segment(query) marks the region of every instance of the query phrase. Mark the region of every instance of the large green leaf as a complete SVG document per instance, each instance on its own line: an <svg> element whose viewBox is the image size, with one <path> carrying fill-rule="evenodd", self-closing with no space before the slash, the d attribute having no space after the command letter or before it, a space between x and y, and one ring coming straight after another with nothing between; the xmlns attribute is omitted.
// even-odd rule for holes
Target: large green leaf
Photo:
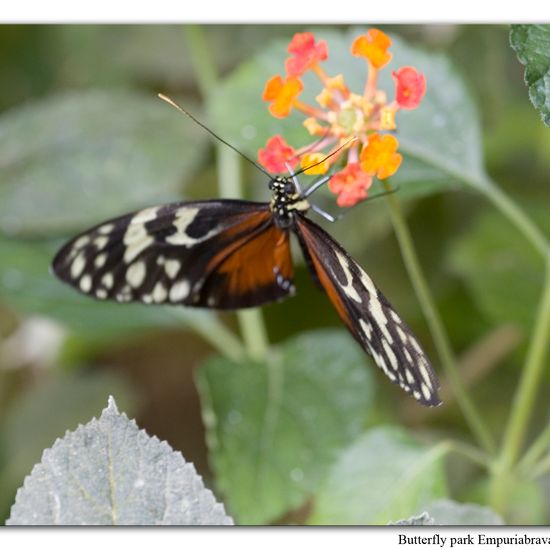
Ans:
<svg viewBox="0 0 550 550"><path fill-rule="evenodd" d="M528 87L530 99L546 126L550 126L550 25L536 25L522 24L512 26L510 34L510 42L517 55L519 60L525 67L525 81Z"/></svg>
<svg viewBox="0 0 550 550"><path fill-rule="evenodd" d="M16 108L0 116L0 231L9 234L33 234L42 236L46 233L76 230L143 205L172 200L180 195L182 183L196 168L207 140L206 133L153 95L148 96L132 91L89 91L62 94Z"/></svg>
<svg viewBox="0 0 550 550"><path fill-rule="evenodd" d="M218 486L232 515L242 524L259 524L274 520L286 512L301 505L318 490L319 485L338 452L352 441L363 429L367 421L372 400L372 379L361 351L347 335L338 331L320 331L305 334L282 345L270 354L267 364L252 362L235 363L219 358L209 360L198 372L198 381L211 456Z"/></svg>
<svg viewBox="0 0 550 550"><path fill-rule="evenodd" d="M482 162L479 126L474 106L462 81L444 55L419 51L395 36L392 44L393 59L389 67L381 71L380 86L390 97L395 93L390 71L406 65L412 65L425 74L428 83L426 95L418 109L399 113L397 122L400 147L406 158L394 180L401 185L403 194L415 194L431 192L466 181L477 186L483 185L486 179ZM302 125L303 116L296 113L285 119L276 119L268 113L267 104L260 99L265 82L273 75L283 73L288 41L276 41L261 51L213 90L207 101L211 126L253 157L271 135L282 134L291 145L298 146L308 143L309 137ZM366 29L354 29L344 34L323 28L315 31L315 37L328 41L329 59L322 66L329 75L343 74L349 87L358 93L363 91L366 74L365 61L352 56L349 51L353 39ZM320 82L308 74L304 77L305 89L300 97L311 104L320 90Z"/></svg>
<svg viewBox="0 0 550 550"><path fill-rule="evenodd" d="M135 407L135 398L131 390L122 380L107 373L93 372L84 374L56 375L35 385L13 403L1 420L0 425L0 448L2 448L3 466L0 475L0 518L12 503L15 491L35 463L39 461L43 450L57 438L62 436L67 428L86 421L102 407L110 393L116 393L120 401L129 411Z"/></svg>
<svg viewBox="0 0 550 550"><path fill-rule="evenodd" d="M462 277L480 308L489 318L501 323L510 322L519 324L526 328L530 327L533 321L543 282L544 262L532 247L526 246L521 234L497 213L488 211L481 214L450 249L449 262L452 269ZM550 227L546 208L531 206L529 211L542 227Z"/></svg>
<svg viewBox="0 0 550 550"><path fill-rule="evenodd" d="M442 445L434 446L422 445L416 442L406 432L396 428L376 428L366 433L343 452L333 467L316 499L314 512L310 522L317 525L350 525L385 524L398 518L405 518L417 513L433 500L446 496L446 490L443 463L446 447Z"/></svg>
<svg viewBox="0 0 550 550"><path fill-rule="evenodd" d="M83 295L59 281L48 269L60 243L56 241L21 241L0 237L0 298L18 311L34 314L41 314L59 321L74 331L81 331L90 336L116 338L123 334L131 334L142 328L194 325L198 328L208 326L215 318L216 313L181 307L148 306L143 304L119 304L115 302L98 301Z"/></svg>
<svg viewBox="0 0 550 550"><path fill-rule="evenodd" d="M124 414L119 413L112 397L98 420L94 419L57 440L51 449L45 450L40 463L35 466L18 493L7 525L233 525L232 519L225 515L223 505L216 502L211 491L207 490L192 464L187 462L165 442L149 436Z"/></svg>

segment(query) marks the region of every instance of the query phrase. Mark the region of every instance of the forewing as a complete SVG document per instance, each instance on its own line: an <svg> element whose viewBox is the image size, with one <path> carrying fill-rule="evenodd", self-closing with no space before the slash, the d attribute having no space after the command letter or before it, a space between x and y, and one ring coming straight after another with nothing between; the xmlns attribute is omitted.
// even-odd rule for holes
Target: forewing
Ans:
<svg viewBox="0 0 550 550"><path fill-rule="evenodd" d="M330 235L312 221L302 216L297 216L296 231L302 248L307 250L313 270L341 318L355 338L391 380L399 385L421 403L428 406L435 406L441 404L437 393L439 383L427 357L409 328L401 319L367 274Z"/></svg>
<svg viewBox="0 0 550 550"><path fill-rule="evenodd" d="M286 297L293 289L288 235L275 227L269 207L264 203L230 200L173 203L145 209L108 221L80 234L61 249L52 263L53 272L62 280L84 293L100 299L110 299L122 302L133 302L178 304L224 309L256 306ZM260 252L257 242L267 245Z"/></svg>

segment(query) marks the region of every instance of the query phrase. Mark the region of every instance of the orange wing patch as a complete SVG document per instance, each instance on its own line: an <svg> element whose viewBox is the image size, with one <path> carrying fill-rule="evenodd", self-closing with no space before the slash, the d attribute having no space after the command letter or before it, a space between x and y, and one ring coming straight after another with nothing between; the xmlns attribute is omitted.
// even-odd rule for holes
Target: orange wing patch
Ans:
<svg viewBox="0 0 550 550"><path fill-rule="evenodd" d="M201 289L198 304L216 308L253 307L259 302L263 303L283 299L294 292L293 277L293 269L288 232L280 229L274 224L270 213L266 212L247 217L244 221L231 229L231 236L234 240L228 242L209 262L207 268L208 275ZM226 238L230 236L227 231L222 237Z"/></svg>

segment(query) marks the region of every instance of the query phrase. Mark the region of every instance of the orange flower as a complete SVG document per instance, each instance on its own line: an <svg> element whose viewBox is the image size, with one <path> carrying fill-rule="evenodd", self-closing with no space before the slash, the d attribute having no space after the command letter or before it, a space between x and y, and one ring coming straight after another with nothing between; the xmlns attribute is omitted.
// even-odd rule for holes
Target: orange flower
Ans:
<svg viewBox="0 0 550 550"><path fill-rule="evenodd" d="M324 160L327 156L326 154L317 152L318 153L307 153L302 156L300 163L301 167L306 175L315 175L324 174L329 170L330 164L328 160Z"/></svg>
<svg viewBox="0 0 550 550"><path fill-rule="evenodd" d="M364 57L377 69L381 68L391 60L392 55L387 51L391 45L391 39L384 33L377 29L369 29L367 34L359 36L353 43L351 49L351 53L356 56Z"/></svg>
<svg viewBox="0 0 550 550"><path fill-rule="evenodd" d="M395 173L401 164L402 156L397 152L398 142L394 136L389 134L383 135L376 133L369 136L368 144L362 150L360 156L361 169L372 176L376 175L379 179L386 179Z"/></svg>
<svg viewBox="0 0 550 550"><path fill-rule="evenodd" d="M272 137L268 140L264 149L260 149L258 153L258 160L270 173L282 173L287 172L287 164L293 168L299 163L294 149L289 145L285 141L280 135L277 135Z"/></svg>
<svg viewBox="0 0 550 550"><path fill-rule="evenodd" d="M269 107L271 114L278 118L284 118L289 115L292 108L297 97L303 89L303 83L297 78L293 77L289 77L284 80L278 75L271 78L266 84L262 98L273 103Z"/></svg>
<svg viewBox="0 0 550 550"><path fill-rule="evenodd" d="M294 55L285 61L285 67L288 75L294 77L300 76L319 62L326 59L328 55L327 45L325 41L319 41L316 45L313 33L306 32L304 33L296 33L292 39L288 47L288 52Z"/></svg>
<svg viewBox="0 0 550 550"><path fill-rule="evenodd" d="M372 177L361 170L359 163L350 163L342 170L334 174L331 178L328 184L330 191L338 196L337 201L338 206L343 207L350 207L367 198L367 192L372 184Z"/></svg>
<svg viewBox="0 0 550 550"><path fill-rule="evenodd" d="M412 67L404 67L392 73L394 79L396 83L396 102L401 108L408 109L414 109L418 106L426 91L426 81L424 75Z"/></svg>

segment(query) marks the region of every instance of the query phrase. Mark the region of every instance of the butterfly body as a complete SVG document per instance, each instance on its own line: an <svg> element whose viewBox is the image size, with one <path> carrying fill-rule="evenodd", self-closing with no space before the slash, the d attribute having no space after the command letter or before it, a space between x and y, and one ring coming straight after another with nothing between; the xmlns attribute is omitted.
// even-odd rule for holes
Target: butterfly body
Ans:
<svg viewBox="0 0 550 550"><path fill-rule="evenodd" d="M289 234L296 234L312 277L325 292L349 331L387 376L424 405L433 406L440 403L437 393L438 381L428 360L414 336L367 274L329 234L306 216L311 204L296 185L294 178L275 177L268 182L272 195L270 203L233 200L190 201L148 208L107 221L84 232L67 243L57 254L52 265L54 273L62 280L81 292L102 300L178 305L226 310L253 307L284 299L295 293Z"/></svg>

